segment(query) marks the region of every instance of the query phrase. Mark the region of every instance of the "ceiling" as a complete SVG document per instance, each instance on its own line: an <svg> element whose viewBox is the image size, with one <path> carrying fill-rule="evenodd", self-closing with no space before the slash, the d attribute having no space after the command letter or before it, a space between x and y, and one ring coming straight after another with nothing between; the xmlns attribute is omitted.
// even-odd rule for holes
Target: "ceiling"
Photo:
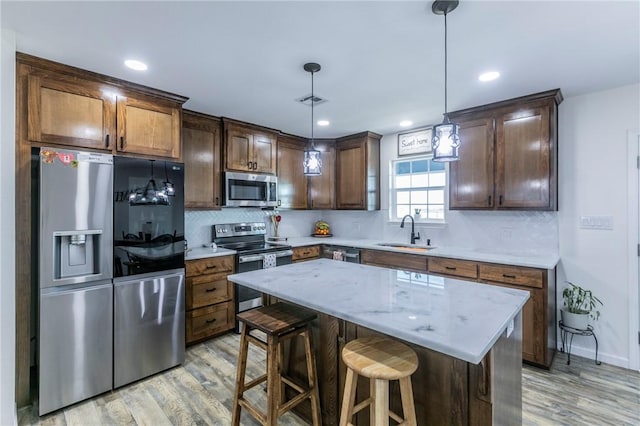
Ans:
<svg viewBox="0 0 640 426"><path fill-rule="evenodd" d="M308 137L311 130L310 108L294 101L311 92L311 76L301 68L305 62L316 61L323 67L315 76L315 94L329 101L315 107L315 118L331 120L330 127L315 127L315 137L334 137L369 130L383 134L398 133L400 120L412 120L415 127L440 122L444 106L444 17L431 14L431 1L390 1L204 2L21 2L1 1L2 27L14 30L19 51L190 97L184 108L215 115L236 118ZM462 0L459 7L448 16L449 70L449 111L561 87L565 98L640 82L640 1L482 1ZM127 57L143 60L150 68L144 72L131 71L122 64ZM479 83L478 74L493 69L503 74L495 82Z"/></svg>

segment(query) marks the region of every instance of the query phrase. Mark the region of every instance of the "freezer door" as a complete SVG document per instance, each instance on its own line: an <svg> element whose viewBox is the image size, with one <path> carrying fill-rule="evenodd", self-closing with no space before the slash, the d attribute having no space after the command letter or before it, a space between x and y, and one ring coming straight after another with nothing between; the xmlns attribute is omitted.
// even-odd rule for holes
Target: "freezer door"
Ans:
<svg viewBox="0 0 640 426"><path fill-rule="evenodd" d="M50 288L40 292L40 312L39 389L39 414L42 415L112 389L112 326L113 286L110 281L104 284L70 289Z"/></svg>
<svg viewBox="0 0 640 426"><path fill-rule="evenodd" d="M185 347L184 269L179 272L114 283L114 387L116 388L182 363L184 359Z"/></svg>

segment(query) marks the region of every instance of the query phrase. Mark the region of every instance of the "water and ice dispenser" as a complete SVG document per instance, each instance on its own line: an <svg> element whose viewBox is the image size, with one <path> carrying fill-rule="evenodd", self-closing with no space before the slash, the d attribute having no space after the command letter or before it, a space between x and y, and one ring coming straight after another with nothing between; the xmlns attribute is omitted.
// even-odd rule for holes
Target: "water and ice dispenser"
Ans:
<svg viewBox="0 0 640 426"><path fill-rule="evenodd" d="M94 275L102 273L101 268L101 250L103 234L103 230L81 230L79 231L59 231L53 233L53 251L54 255L53 262L53 278L57 280L82 276Z"/></svg>

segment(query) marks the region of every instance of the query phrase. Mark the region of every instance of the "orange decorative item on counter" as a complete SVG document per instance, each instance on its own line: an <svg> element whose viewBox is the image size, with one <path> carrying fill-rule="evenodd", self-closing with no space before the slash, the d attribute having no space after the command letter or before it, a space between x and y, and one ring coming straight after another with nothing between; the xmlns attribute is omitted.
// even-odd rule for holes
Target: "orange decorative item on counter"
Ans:
<svg viewBox="0 0 640 426"><path fill-rule="evenodd" d="M314 228L314 232L311 236L320 237L328 237L333 235L330 232L330 228L329 224L323 221L317 221L315 224Z"/></svg>

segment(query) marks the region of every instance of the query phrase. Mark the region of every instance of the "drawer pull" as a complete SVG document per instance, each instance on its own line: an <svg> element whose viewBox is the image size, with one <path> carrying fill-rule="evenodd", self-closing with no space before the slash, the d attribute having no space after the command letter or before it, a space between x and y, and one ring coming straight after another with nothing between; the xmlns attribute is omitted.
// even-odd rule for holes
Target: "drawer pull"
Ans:
<svg viewBox="0 0 640 426"><path fill-rule="evenodd" d="M214 319L211 319L204 321L208 324L210 324L216 321L215 317Z"/></svg>
<svg viewBox="0 0 640 426"><path fill-rule="evenodd" d="M450 270L456 271L454 270L458 269L456 267L446 266L445 269Z"/></svg>
<svg viewBox="0 0 640 426"><path fill-rule="evenodd" d="M217 289L215 287L213 288L209 288L204 291L206 292L213 292Z"/></svg>
<svg viewBox="0 0 640 426"><path fill-rule="evenodd" d="M216 265L208 265L207 264L206 269L214 269L218 266Z"/></svg>
<svg viewBox="0 0 640 426"><path fill-rule="evenodd" d="M507 274L503 274L504 279L505 278L516 279L516 275Z"/></svg>

